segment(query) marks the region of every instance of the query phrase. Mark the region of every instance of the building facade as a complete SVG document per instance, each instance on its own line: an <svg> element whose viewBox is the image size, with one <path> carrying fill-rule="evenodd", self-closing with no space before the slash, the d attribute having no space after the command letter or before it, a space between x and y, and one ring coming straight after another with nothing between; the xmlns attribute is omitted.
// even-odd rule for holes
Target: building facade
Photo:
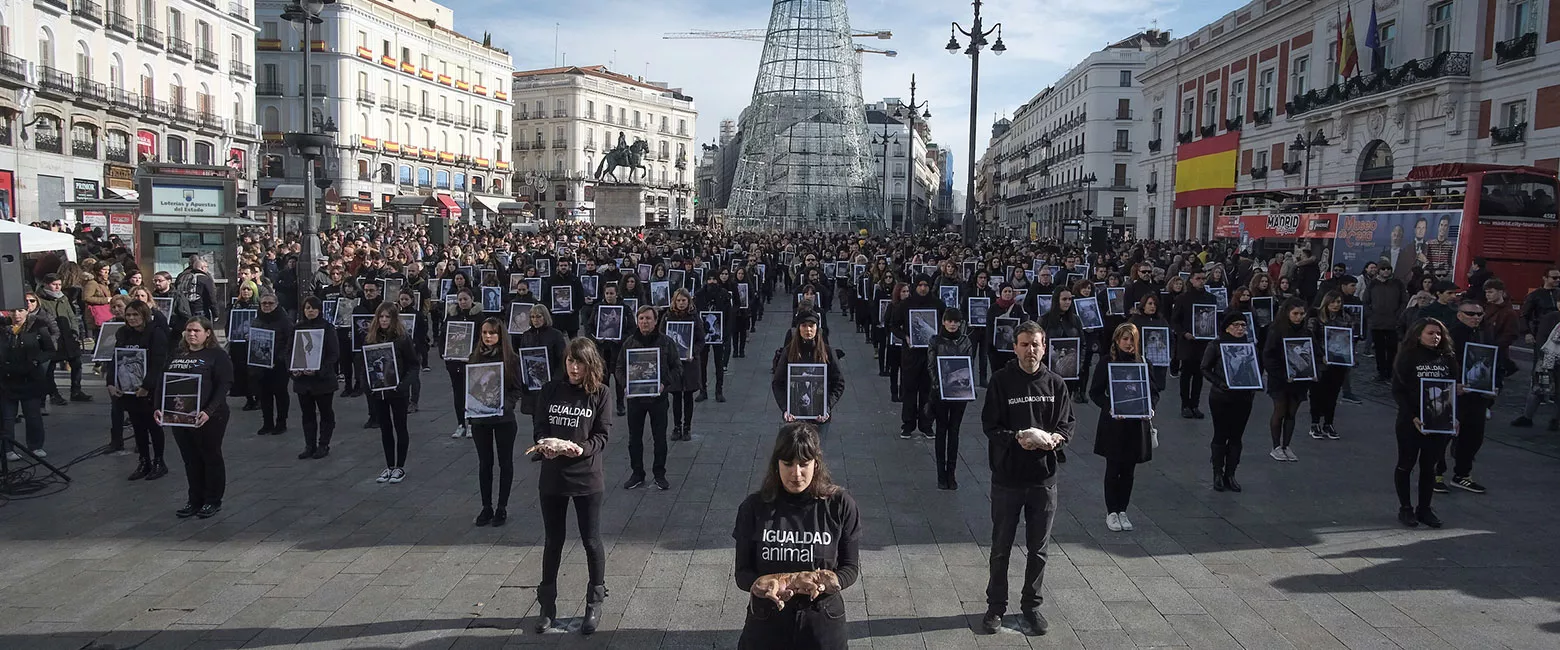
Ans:
<svg viewBox="0 0 1560 650"><path fill-rule="evenodd" d="M1375 2L1378 50L1367 48L1370 5L1354 5L1353 21L1361 71L1345 79L1337 57L1342 18L1338 4L1303 0L1258 0L1239 8L1162 49L1139 77L1151 116L1150 153L1140 164L1138 175L1149 179L1139 196L1146 208L1136 219L1141 237L1206 239L1212 236L1219 202L1177 189L1178 152L1223 152L1235 162L1229 172L1231 190L1269 190L1402 178L1414 167L1447 162L1526 164L1555 169L1560 161L1560 84L1553 80L1560 61L1560 1L1387 0ZM1296 147L1297 136L1304 136L1305 148Z"/></svg>
<svg viewBox="0 0 1560 650"><path fill-rule="evenodd" d="M619 145L643 140L648 148L642 159L643 172L633 172L633 179L647 191L645 223L669 225L692 220L693 162L697 114L692 98L676 88L611 71L604 66L554 68L514 72L511 86L514 99L514 159L523 182L517 191L534 204L538 218L594 220L596 212L596 174L606 154ZM620 182L630 181L629 169L619 168L613 174Z"/></svg>
<svg viewBox="0 0 1560 650"><path fill-rule="evenodd" d="M303 33L298 24L281 18L286 2L267 0L257 3L260 33L257 43L257 111L267 144L260 193L268 198L279 186L303 184L306 172L303 161L283 143L284 133L314 131L334 134L334 144L316 171L333 180L346 212L386 211L398 196L424 196L451 203L450 214L482 217L511 195L510 131L512 107L506 85L513 68L509 53L453 31L453 11L429 0L396 1L346 0L324 6L323 23L313 28L307 75L304 68ZM313 107L306 110L305 90L312 99Z"/></svg>
<svg viewBox="0 0 1560 650"><path fill-rule="evenodd" d="M907 200L910 205L910 229L920 228L935 219L936 198L941 179L929 124L918 115L914 121L915 130L912 135L906 108L899 98L887 98L881 102L866 105L866 123L872 138L870 147L873 158L873 167L884 203L883 210L889 224L902 231L907 229L904 222Z"/></svg>
<svg viewBox="0 0 1560 650"><path fill-rule="evenodd" d="M214 3L179 0L111 0L105 5L95 0L12 2L0 8L0 205L0 217L25 222L75 219L73 214L59 207L61 201L119 197L132 189L135 166L142 160L231 166L240 174L239 205L247 203L260 134L254 116L253 58L255 30L248 2ZM106 216L86 216L95 225L107 225Z"/></svg>

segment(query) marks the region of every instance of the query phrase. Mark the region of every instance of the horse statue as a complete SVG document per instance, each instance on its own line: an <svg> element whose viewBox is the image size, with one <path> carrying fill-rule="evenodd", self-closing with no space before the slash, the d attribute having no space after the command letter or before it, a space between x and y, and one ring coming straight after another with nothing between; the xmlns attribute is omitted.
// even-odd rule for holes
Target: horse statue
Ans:
<svg viewBox="0 0 1560 650"><path fill-rule="evenodd" d="M595 179L599 181L607 177L611 178L612 182L624 182L615 175L616 168L624 167L629 169L627 182L633 182L636 170L648 178L650 172L641 162L650 149L648 143L642 139L637 139L630 145L620 144L604 154L594 174Z"/></svg>

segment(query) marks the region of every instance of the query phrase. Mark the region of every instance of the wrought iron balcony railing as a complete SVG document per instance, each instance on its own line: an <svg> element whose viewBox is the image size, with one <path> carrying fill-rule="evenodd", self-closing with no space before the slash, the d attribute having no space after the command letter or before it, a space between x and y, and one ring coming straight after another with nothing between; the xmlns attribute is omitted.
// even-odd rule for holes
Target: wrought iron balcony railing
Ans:
<svg viewBox="0 0 1560 650"><path fill-rule="evenodd" d="M1515 38L1496 43L1494 48L1496 56L1497 65L1535 58L1538 41L1538 36L1536 32L1529 32Z"/></svg>
<svg viewBox="0 0 1560 650"><path fill-rule="evenodd" d="M1528 126L1528 122L1524 122L1504 127L1491 127L1490 132L1491 141L1494 146L1513 144L1525 141L1525 133Z"/></svg>
<svg viewBox="0 0 1560 650"><path fill-rule="evenodd" d="M1471 76L1472 52L1447 51L1428 58L1411 60L1397 67L1379 72L1361 75L1318 89L1313 89L1295 97L1286 104L1288 114L1293 116L1367 97L1389 92L1426 81L1452 77L1467 77Z"/></svg>

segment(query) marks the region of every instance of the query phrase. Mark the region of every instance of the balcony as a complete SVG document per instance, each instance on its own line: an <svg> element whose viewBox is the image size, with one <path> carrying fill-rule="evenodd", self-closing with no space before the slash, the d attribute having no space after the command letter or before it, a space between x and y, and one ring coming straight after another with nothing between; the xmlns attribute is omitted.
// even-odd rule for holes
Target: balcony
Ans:
<svg viewBox="0 0 1560 650"><path fill-rule="evenodd" d="M28 64L24 59L5 52L0 52L0 81L9 85L26 85Z"/></svg>
<svg viewBox="0 0 1560 650"><path fill-rule="evenodd" d="M77 77L76 82L76 91L78 102L94 104L104 107L108 106L110 98L107 86L89 79Z"/></svg>
<svg viewBox="0 0 1560 650"><path fill-rule="evenodd" d="M1129 153L1133 150L1130 142L1121 142L1119 141L1114 143L1113 150L1115 152L1125 152Z"/></svg>
<svg viewBox="0 0 1560 650"><path fill-rule="evenodd" d="M228 6L227 13L232 16L246 23L250 23L250 12L247 4L242 2L230 2Z"/></svg>
<svg viewBox="0 0 1560 650"><path fill-rule="evenodd" d="M501 122L494 124L493 133L500 136L507 135L508 131L507 127Z"/></svg>
<svg viewBox="0 0 1560 650"><path fill-rule="evenodd" d="M52 11L61 14L68 12L70 9L65 0L34 0L34 5L40 8Z"/></svg>
<svg viewBox="0 0 1560 650"><path fill-rule="evenodd" d="M235 60L231 60L229 64L229 75L234 78L249 79L253 79L253 67L249 64L242 61Z"/></svg>
<svg viewBox="0 0 1560 650"><path fill-rule="evenodd" d="M110 10L106 14L106 24L107 30L110 35L117 35L127 39L133 39L135 36L135 29L133 19L117 11Z"/></svg>
<svg viewBox="0 0 1560 650"><path fill-rule="evenodd" d="M34 133L34 148L39 151L58 154L63 153L63 145L58 127L57 121L54 129L37 129Z"/></svg>
<svg viewBox="0 0 1560 650"><path fill-rule="evenodd" d="M195 125L197 121L195 112L179 103L175 102L170 104L169 116L175 121L190 125Z"/></svg>
<svg viewBox="0 0 1560 650"><path fill-rule="evenodd" d="M1295 160L1282 163L1281 168L1285 176L1299 174L1302 170L1304 162L1300 160Z"/></svg>
<svg viewBox="0 0 1560 650"><path fill-rule="evenodd" d="M1180 144L1186 144L1192 142L1195 136L1195 131L1190 130L1177 134L1177 142Z"/></svg>
<svg viewBox="0 0 1560 650"><path fill-rule="evenodd" d="M422 119L432 121L437 119L438 113L436 110L429 106L424 105L419 108L419 117Z"/></svg>
<svg viewBox="0 0 1560 650"><path fill-rule="evenodd" d="M1122 110L1118 109L1114 119L1119 121L1135 119L1133 118L1134 112L1130 109Z"/></svg>
<svg viewBox="0 0 1560 650"><path fill-rule="evenodd" d="M74 93L74 75L57 69L45 66L38 66L39 93L52 95L63 98Z"/></svg>
<svg viewBox="0 0 1560 650"><path fill-rule="evenodd" d="M1499 146L1520 143L1525 141L1525 133L1529 124L1526 121L1506 127L1491 127L1489 132L1492 146Z"/></svg>
<svg viewBox="0 0 1560 650"><path fill-rule="evenodd" d="M1237 117L1227 118L1224 121L1224 129L1227 131L1240 131L1244 122L1243 116L1235 116Z"/></svg>
<svg viewBox="0 0 1560 650"><path fill-rule="evenodd" d="M1259 167L1253 167L1249 170L1249 174L1252 179L1265 179L1268 174L1268 166L1261 166Z"/></svg>
<svg viewBox="0 0 1560 650"><path fill-rule="evenodd" d="M169 119L171 110L169 104L165 101L159 100L149 97L142 97L142 118L157 121L165 121Z"/></svg>
<svg viewBox="0 0 1560 650"><path fill-rule="evenodd" d="M207 111L201 111L198 115L199 128L219 132L225 130L225 120L220 116Z"/></svg>
<svg viewBox="0 0 1560 650"><path fill-rule="evenodd" d="M1162 147L1162 139L1156 139L1148 141L1147 146L1149 152L1156 153L1160 151Z"/></svg>
<svg viewBox="0 0 1560 650"><path fill-rule="evenodd" d="M583 146L583 150L587 152L592 152L597 151L597 146L593 140L587 140Z"/></svg>
<svg viewBox="0 0 1560 650"><path fill-rule="evenodd" d="M141 110L141 98L139 94L119 88L113 88L110 93L109 105L111 111L126 115L133 114Z"/></svg>
<svg viewBox="0 0 1560 650"><path fill-rule="evenodd" d="M1270 125L1272 121L1274 110L1271 106L1254 113L1254 124L1260 126Z"/></svg>
<svg viewBox="0 0 1560 650"><path fill-rule="evenodd" d="M232 124L232 130L235 137L252 140L258 140L260 136L259 128L257 124L234 120Z"/></svg>
<svg viewBox="0 0 1560 650"><path fill-rule="evenodd" d="M1121 177L1111 179L1109 187L1104 188L1109 191L1133 191L1134 189L1130 178Z"/></svg>
<svg viewBox="0 0 1560 650"><path fill-rule="evenodd" d="M1538 40L1537 32L1529 32L1518 37L1496 43L1494 48L1496 56L1496 61L1498 66L1531 59L1535 57Z"/></svg>
<svg viewBox="0 0 1560 650"><path fill-rule="evenodd" d="M400 114L408 116L415 116L418 110L418 106L408 101L399 105L399 110Z"/></svg>
<svg viewBox="0 0 1560 650"><path fill-rule="evenodd" d="M73 19L91 25L101 25L103 22L103 10L102 6L92 0L73 0L71 12Z"/></svg>
<svg viewBox="0 0 1560 650"><path fill-rule="evenodd" d="M326 84L320 83L312 83L307 86L312 97L319 97L324 98L327 94L327 89ZM305 95L305 84L298 84L297 96L302 97Z"/></svg>
<svg viewBox="0 0 1560 650"><path fill-rule="evenodd" d="M553 113L553 118L564 118L568 116L568 113L566 109L556 109Z"/></svg>
<svg viewBox="0 0 1560 650"><path fill-rule="evenodd" d="M476 131L486 131L489 127L489 123L479 118L473 120L472 123L471 128Z"/></svg>
<svg viewBox="0 0 1560 650"><path fill-rule="evenodd" d="M539 139L533 141L530 145L531 150L542 150L546 149L546 143Z"/></svg>
<svg viewBox="0 0 1560 650"><path fill-rule="evenodd" d="M383 111L393 113L399 111L399 105L397 100L392 97L387 97L379 102L379 105Z"/></svg>
<svg viewBox="0 0 1560 650"><path fill-rule="evenodd" d="M357 92L357 102L366 105L374 105L376 102L376 97L374 93L370 91L360 89Z"/></svg>
<svg viewBox="0 0 1560 650"><path fill-rule="evenodd" d="M197 66L202 66L214 69L219 68L218 56L215 52L204 47L198 47L196 50L196 56L195 61Z"/></svg>
<svg viewBox="0 0 1560 650"><path fill-rule="evenodd" d="M522 141L517 141L513 143L513 148L518 151L525 151L530 149L529 143Z"/></svg>
<svg viewBox="0 0 1560 650"><path fill-rule="evenodd" d="M436 121L441 124L453 124L454 119L454 115L448 111L440 110L436 116Z"/></svg>
<svg viewBox="0 0 1560 650"><path fill-rule="evenodd" d="M1466 78L1471 75L1472 53L1447 51L1431 57L1409 61L1395 68L1377 73L1359 75L1342 82L1333 84L1321 89L1314 89L1295 97L1286 104L1288 114L1292 116L1339 105L1358 99L1394 91L1427 81L1448 78Z"/></svg>
<svg viewBox="0 0 1560 650"><path fill-rule="evenodd" d="M471 123L470 118L462 114L455 117L455 125L459 128L468 128Z"/></svg>
<svg viewBox="0 0 1560 650"><path fill-rule="evenodd" d="M174 36L170 36L167 40L167 50L170 55L179 56L188 60L192 59L193 49L191 44L180 37Z"/></svg>
<svg viewBox="0 0 1560 650"><path fill-rule="evenodd" d="M96 138L91 138L77 139L73 138L71 145L72 155L76 157L94 159L98 157L98 147Z"/></svg>
<svg viewBox="0 0 1560 650"><path fill-rule="evenodd" d="M1198 129L1199 135L1204 138L1209 138L1214 137L1217 133L1217 125L1213 124L1201 126Z"/></svg>
<svg viewBox="0 0 1560 650"><path fill-rule="evenodd" d="M143 24L139 27L137 39L139 43L152 47L161 48L164 46L164 38L163 33L152 25L148 24Z"/></svg>

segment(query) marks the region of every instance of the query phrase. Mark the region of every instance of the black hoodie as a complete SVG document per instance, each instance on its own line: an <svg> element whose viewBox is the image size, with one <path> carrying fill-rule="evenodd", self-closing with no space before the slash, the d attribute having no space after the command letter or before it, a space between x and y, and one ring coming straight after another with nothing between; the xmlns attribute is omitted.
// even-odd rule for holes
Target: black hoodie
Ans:
<svg viewBox="0 0 1560 650"><path fill-rule="evenodd" d="M1398 408L1400 420L1409 420L1418 416L1420 399L1420 379L1460 379L1459 363L1455 352L1444 356L1440 350L1428 348L1414 341L1396 357L1392 382L1392 393Z"/></svg>
<svg viewBox="0 0 1560 650"><path fill-rule="evenodd" d="M983 430L988 437L989 460L993 484L1011 488L1055 485L1059 448L1052 450L1024 450L1015 437L1017 431L1035 427L1071 440L1075 426L1075 418L1065 381L1042 363L1035 374L1026 373L1015 358L990 378L982 413Z"/></svg>
<svg viewBox="0 0 1560 650"><path fill-rule="evenodd" d="M772 368L772 393L776 403L783 413L787 410L788 363L813 363L816 356L816 347L821 341L825 347L825 353L827 368L828 391L827 398L828 413L832 419L836 407L846 388L844 375L839 366L834 351L828 347L821 334L811 340L800 338L793 329L785 345L789 346L790 336L798 336L798 351L799 359L794 361L786 359L785 354L787 348L783 347L779 350Z"/></svg>

